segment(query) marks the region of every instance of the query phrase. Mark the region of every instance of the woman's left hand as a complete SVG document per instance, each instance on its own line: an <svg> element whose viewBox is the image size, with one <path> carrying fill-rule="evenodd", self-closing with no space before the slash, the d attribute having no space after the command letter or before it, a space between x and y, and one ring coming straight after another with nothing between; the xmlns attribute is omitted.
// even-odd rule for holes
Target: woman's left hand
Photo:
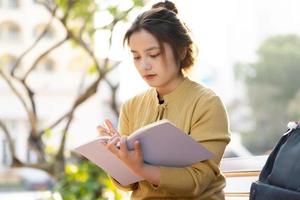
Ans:
<svg viewBox="0 0 300 200"><path fill-rule="evenodd" d="M127 136L120 136L119 132L114 128L110 120L106 119L104 126L98 126L98 129L101 135L106 135L112 137L107 141L106 147L115 155L121 160L135 173L140 176L145 178L149 182L154 185L158 185L160 181L160 172L158 167L150 165L144 163L144 158L140 142L136 140L134 143L134 150L129 150L127 146Z"/></svg>
<svg viewBox="0 0 300 200"><path fill-rule="evenodd" d="M116 138L107 144L107 148L113 153L120 159L131 169L137 174L140 175L140 174L143 170L144 164L143 154L140 143L139 141L134 141L134 149L130 151L127 147L127 137L125 136L120 137L122 138Z"/></svg>
<svg viewBox="0 0 300 200"><path fill-rule="evenodd" d="M107 142L106 147L120 159L130 168L135 172L139 172L143 166L144 163L143 158L143 154L139 141L135 141L134 144L134 149L132 150L128 150L127 145L127 137L125 136L121 136L118 131L114 128L112 122L108 119L106 119L103 125L99 125L97 128L100 134L101 135L105 136L109 136L110 138Z"/></svg>

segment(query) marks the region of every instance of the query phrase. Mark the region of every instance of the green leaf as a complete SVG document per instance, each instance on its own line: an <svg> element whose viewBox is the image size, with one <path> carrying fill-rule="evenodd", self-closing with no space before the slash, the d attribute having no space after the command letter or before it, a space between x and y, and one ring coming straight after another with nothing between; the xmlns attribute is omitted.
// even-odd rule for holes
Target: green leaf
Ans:
<svg viewBox="0 0 300 200"><path fill-rule="evenodd" d="M144 1L142 0L133 0L134 4L136 7L140 7L144 6Z"/></svg>
<svg viewBox="0 0 300 200"><path fill-rule="evenodd" d="M96 65L90 65L92 66L88 67L87 72L88 75L92 75L97 73L98 71Z"/></svg>
<svg viewBox="0 0 300 200"><path fill-rule="evenodd" d="M45 132L44 137L48 139L52 137L53 136L53 132L52 129L45 129Z"/></svg>

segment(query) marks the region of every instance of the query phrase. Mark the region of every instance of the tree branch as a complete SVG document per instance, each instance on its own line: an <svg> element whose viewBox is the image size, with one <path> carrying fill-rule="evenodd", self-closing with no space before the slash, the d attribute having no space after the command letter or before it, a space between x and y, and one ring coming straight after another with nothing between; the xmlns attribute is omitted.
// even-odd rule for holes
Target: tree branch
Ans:
<svg viewBox="0 0 300 200"><path fill-rule="evenodd" d="M18 166L22 163L21 162L17 157L15 152L15 148L14 143L13 141L10 133L3 121L0 120L0 127L3 131L5 135L8 142L9 149L11 153L12 157L12 166Z"/></svg>
<svg viewBox="0 0 300 200"><path fill-rule="evenodd" d="M100 77L92 83L85 91L84 93L79 95L77 99L75 101L71 109L60 117L60 118L50 125L45 129L40 131L39 133L40 137L44 134L45 134L46 130L52 129L56 126L66 118L71 117L73 110L74 110L81 104L91 96L97 92L97 88L100 81L101 81L102 77L100 79Z"/></svg>
<svg viewBox="0 0 300 200"><path fill-rule="evenodd" d="M83 48L88 54L92 59L100 76L103 76L104 72L101 68L99 62L98 62L94 53L82 39L77 37L69 30L68 29L71 38Z"/></svg>
<svg viewBox="0 0 300 200"><path fill-rule="evenodd" d="M105 80L111 89L112 93L112 98L111 96L112 100L111 107L116 116L119 116L119 111L118 106L116 101L117 91L119 87L119 83L118 83L115 85L112 84L109 80L105 78Z"/></svg>
<svg viewBox="0 0 300 200"><path fill-rule="evenodd" d="M100 75L99 78L92 83L88 89L81 95L76 99L74 105L73 105L71 110L69 111L68 120L64 129L62 138L61 140L59 149L56 155L56 159L60 161L61 163L61 165L57 164L55 168L54 166L54 173L61 173L64 163L64 158L65 144L69 128L74 116L74 113L77 107L81 104L88 99L97 92L98 85L102 78Z"/></svg>
<svg viewBox="0 0 300 200"><path fill-rule="evenodd" d="M67 122L65 127L63 131L63 135L61 140L60 145L58 152L56 156L56 158L60 160L61 159L65 156L63 156L65 148L65 144L67 136L68 131L71 123L73 119L74 114L76 107L75 107L71 110L71 114L70 114Z"/></svg>
<svg viewBox="0 0 300 200"><path fill-rule="evenodd" d="M39 56L35 61L30 68L25 74L22 79L22 82L25 82L27 77L28 77L28 76L36 67L39 62L40 61L48 54L52 51L59 47L60 46L64 43L69 39L69 35L67 34L63 39L52 46L41 54Z"/></svg>
<svg viewBox="0 0 300 200"><path fill-rule="evenodd" d="M15 77L15 73L16 67L17 69L19 65L23 58L30 52L34 49L34 48L44 36L47 32L52 22L52 21L54 18L55 13L57 9L57 7L55 7L51 12L51 17L41 34L37 37L33 44L26 49L18 58L12 69L11 74L14 78Z"/></svg>
<svg viewBox="0 0 300 200"><path fill-rule="evenodd" d="M94 28L92 32L94 33L99 30L106 29L112 30L113 25L114 26L120 21L124 19L128 16L129 12L131 12L134 8L134 6L130 8L122 13L122 15L118 17L114 17L113 21L110 23L104 26L102 26Z"/></svg>
<svg viewBox="0 0 300 200"><path fill-rule="evenodd" d="M32 129L31 133L36 136L38 136L37 131L37 119L36 104L34 98L34 93L28 85L27 86L26 80L28 76L36 67L39 61L43 59L44 57L45 56L68 40L68 35L60 41L58 42L48 49L41 54L39 56L35 61L28 71L27 71L22 79L17 79L21 82L25 89L29 100L31 105L32 111L31 113L33 114L31 122L32 128Z"/></svg>
<svg viewBox="0 0 300 200"><path fill-rule="evenodd" d="M30 110L24 99L13 84L5 74L2 70L0 70L0 74L9 86L13 92L17 97L19 99L25 110L29 119L30 123L32 123L36 120L34 120L34 116L32 112Z"/></svg>
<svg viewBox="0 0 300 200"><path fill-rule="evenodd" d="M54 122L46 128L43 130L39 131L38 135L41 137L46 131L47 130L55 128L57 125L71 114L71 111L69 111L64 114Z"/></svg>
<svg viewBox="0 0 300 200"><path fill-rule="evenodd" d="M45 135L46 130L53 129L65 119L71 116L73 108L75 107L75 108L86 100L91 96L97 92L97 89L99 82L105 77L101 78L100 77L87 89L86 89L84 93L78 93L79 97L76 99L74 104L70 110L65 113L54 122L46 128L42 130L40 130L38 134L41 137L44 133ZM120 62L116 62L110 69L109 71L110 71L116 68ZM105 79L108 83L110 87L114 87L113 86L107 79ZM114 86L117 87L119 86Z"/></svg>

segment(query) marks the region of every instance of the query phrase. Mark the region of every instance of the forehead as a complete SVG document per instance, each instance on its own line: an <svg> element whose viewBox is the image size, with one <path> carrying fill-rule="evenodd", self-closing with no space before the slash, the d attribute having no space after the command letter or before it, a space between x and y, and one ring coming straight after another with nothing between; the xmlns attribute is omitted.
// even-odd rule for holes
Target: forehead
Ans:
<svg viewBox="0 0 300 200"><path fill-rule="evenodd" d="M143 51L150 48L154 47L158 48L160 47L158 40L156 39L154 35L143 29L142 30L135 32L131 35L129 39L129 43L128 43L131 50L138 51ZM154 49L156 48L152 48Z"/></svg>

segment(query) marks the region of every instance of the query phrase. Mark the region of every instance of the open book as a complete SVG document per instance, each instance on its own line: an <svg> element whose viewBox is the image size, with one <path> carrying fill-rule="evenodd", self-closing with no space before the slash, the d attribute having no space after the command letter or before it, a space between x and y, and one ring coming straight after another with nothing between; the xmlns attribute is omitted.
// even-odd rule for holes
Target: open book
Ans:
<svg viewBox="0 0 300 200"><path fill-rule="evenodd" d="M213 154L196 141L174 125L169 120L160 120L162 121L155 122L145 126L132 133L127 139L127 146L129 150L133 150L133 143L135 140L139 140L143 151L145 162L153 165L175 167L184 167L211 158ZM126 185L143 180L143 178L136 175L116 156L106 148L103 139L100 137L86 144L84 144L76 148L75 151L82 155L100 167L121 184L125 186Z"/></svg>

